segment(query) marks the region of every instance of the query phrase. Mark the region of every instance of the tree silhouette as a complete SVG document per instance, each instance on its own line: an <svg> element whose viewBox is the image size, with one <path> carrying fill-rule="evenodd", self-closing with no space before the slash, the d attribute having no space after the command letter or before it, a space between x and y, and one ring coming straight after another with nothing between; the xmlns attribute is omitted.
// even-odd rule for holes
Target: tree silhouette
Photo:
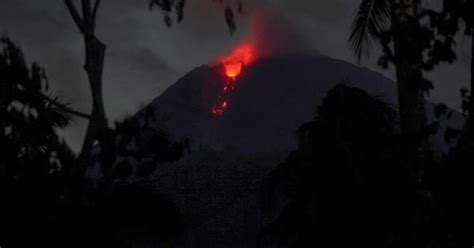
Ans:
<svg viewBox="0 0 474 248"><path fill-rule="evenodd" d="M445 40L451 42L446 44L447 49L453 50L455 44L454 39L455 34L463 30L464 35L471 36L471 43L474 44L474 18L472 13L474 13L474 2L467 0L457 0L453 1L443 1L443 9L441 13L431 12L429 13L434 20L433 26L435 27ZM464 128L458 143L458 149L465 149L470 150L474 144L474 117L474 94L472 94L474 87L474 48L471 48L471 70L470 89L461 89L462 103L463 111L469 115L464 126Z"/></svg>
<svg viewBox="0 0 474 248"><path fill-rule="evenodd" d="M85 139L80 153L79 158L83 163L90 157L92 148L96 140L104 144L108 143L106 135L108 132L108 125L103 103L102 88L102 76L104 64L106 46L96 37L95 32L97 13L99 9L101 1L95 0L93 6L90 0L81 0L82 16L80 15L78 10L72 0L64 0L64 1L76 25L84 38L85 48L85 62L84 69L87 73L92 94L92 107L91 118L87 130Z"/></svg>
<svg viewBox="0 0 474 248"><path fill-rule="evenodd" d="M396 113L383 99L371 96L363 90L345 85L338 85L328 92L318 110L317 116L298 130L299 146L272 174L272 185L283 185L275 194L288 194L289 202L276 221L267 227L262 234L263 247L271 240L288 243L290 247L405 247L413 242L408 231L410 226L410 206L414 200L413 186L408 178L408 168L399 161L399 138L396 134Z"/></svg>
<svg viewBox="0 0 474 248"><path fill-rule="evenodd" d="M466 0L457 0L449 1L443 1L443 7L441 11L429 10L424 10L421 16L430 18L430 28L435 30L435 35L440 38L436 39L434 47L438 49L432 49L429 53L432 63L427 66L439 63L441 61L447 61L452 63L456 57L452 55L456 44L455 39L455 35L461 31L466 36L471 36L471 41L474 41L472 35L474 32L473 18L472 13L474 9L472 1ZM468 92L471 90L463 88L461 91L463 102L462 106L464 113L469 113L474 111L470 100L474 96ZM474 88L474 76L473 72L474 64L474 52L471 48L471 82L470 88ZM447 59L448 56L454 59Z"/></svg>
<svg viewBox="0 0 474 248"><path fill-rule="evenodd" d="M474 219L474 215L472 211L474 204L471 198L474 186L471 176L474 171L472 167L474 160L472 153L474 149L474 95L471 93L474 88L474 49L471 49L471 76L470 89L461 89L463 114L468 115L462 130L458 130L448 129L446 135L450 133L455 135L458 139L455 148L450 151L437 170L435 176L436 188L440 201L440 206L442 215L441 230L448 233L447 237L441 245L448 247L471 247L474 243L474 230L470 225ZM454 54L455 38L456 34L460 32L467 36L471 35L471 40L474 45L474 1L466 0L444 0L442 12L434 11L426 11L426 15L430 17L431 26L442 39L442 43L438 41L438 46L444 48L439 50ZM443 57L442 53L434 53L432 57Z"/></svg>
<svg viewBox="0 0 474 248"><path fill-rule="evenodd" d="M127 181L131 179L134 180L146 178L151 175L159 164L178 160L184 155L184 145L179 142L173 142L169 135L158 127L154 127L147 124L153 116L140 116L145 119L140 119L135 116L126 119L120 122L116 122L116 127L113 132L113 136L116 141L114 150L116 154L114 162L113 173L115 179ZM103 170L108 168L102 168Z"/></svg>
<svg viewBox="0 0 474 248"><path fill-rule="evenodd" d="M163 12L164 16L164 21L167 26L171 27L173 23L173 18L172 20L171 14L176 13L176 19L178 23L182 21L184 17L184 11L186 3L186 0L149 0L149 7L151 11L156 7ZM224 15L227 26L231 34L235 32L236 28L235 17L235 9L239 13L243 13L243 6L241 0L213 0L224 6Z"/></svg>
<svg viewBox="0 0 474 248"><path fill-rule="evenodd" d="M474 44L474 17L472 13L474 13L474 2L469 0L454 0L450 1L444 0L443 3L443 10L441 14L441 20L439 20L440 28L448 29L451 33L444 32L445 36L449 39L454 33L454 31L461 31L457 29L461 28L460 22L464 22L464 35L471 36L471 43ZM474 87L474 49L471 47L471 71L470 90L471 92L469 100L468 110L470 115L473 116L474 114L474 94L472 94ZM472 120L468 120L468 124L474 121Z"/></svg>
<svg viewBox="0 0 474 248"><path fill-rule="evenodd" d="M435 179L437 186L436 191L439 195L444 220L443 224L445 229L450 233L451 237L447 239L453 244L443 244L446 245L452 245L471 246L474 241L471 228L466 228L468 223L472 222L474 216L470 210L473 206L472 201L465 196L469 191L464 190L461 194L460 189L469 189L473 188L472 180L465 175L471 175L473 171L471 165L474 161L472 154L474 147L474 119L472 115L474 107L472 103L473 95L469 93L470 89L464 88L461 90L463 114L468 116L463 129L461 130L450 128L446 130L445 137L449 139L454 137L458 138L455 146L437 169ZM423 17L428 17L430 29L434 30L433 45L427 54L429 57L428 63L424 66L432 67L442 61L454 62L455 57L454 52L456 35L460 32L467 36L471 35L471 40L474 41L472 35L474 31L473 15L474 11L474 2L467 0L445 0L441 11L431 10L425 10L421 13ZM471 92L474 85L474 50L471 48ZM446 115L446 108L441 105L435 110L441 110L442 115Z"/></svg>
<svg viewBox="0 0 474 248"><path fill-rule="evenodd" d="M106 181L113 177L107 173L112 171L112 164L114 160L114 147L112 133L108 125L108 122L104 108L102 85L103 70L105 61L106 46L97 36L95 32L97 15L102 0L81 0L80 5L82 11L82 15L73 0L63 0L73 20L84 39L85 53L85 63L84 68L88 77L92 95L92 110L90 115L77 115L81 117L89 118L89 123L79 157L78 166L75 166L72 174L77 175L82 175L86 168L91 155L92 150L97 141L99 142L103 151L110 155L103 156L102 166L106 175L104 175ZM166 25L171 26L172 22L171 14L176 12L178 22L182 20L184 16L185 0L148 0L150 10L156 7L164 12L164 21ZM225 16L227 24L231 33L233 33L236 27L234 19L234 8L226 1L220 1L218 2L225 5ZM240 1L236 1L238 12L242 12L242 5Z"/></svg>
<svg viewBox="0 0 474 248"><path fill-rule="evenodd" d="M49 213L62 193L64 175L74 158L73 154L57 134L57 130L65 127L71 122L68 114L69 110L49 88L45 72L39 65L35 64L28 66L22 52L9 38L3 36L0 41L0 146L2 150L0 164L0 194L2 198L2 212L0 213L3 225L0 231L0 239L5 246L25 244L32 241L34 228L38 228L40 215Z"/></svg>
<svg viewBox="0 0 474 248"><path fill-rule="evenodd" d="M395 65L397 80L400 123L400 128L404 152L402 157L406 160L401 164L407 164L411 166L411 180L418 185L416 191L420 193L418 197L419 204L415 205L413 211L419 213L413 217L416 224L412 226L412 235L420 237L432 227L424 224L426 219L432 219L435 214L426 210L434 207L430 196L434 190L431 186L433 171L433 162L428 141L431 134L435 133L439 126L437 122L428 124L426 118L424 94L433 88L432 82L423 77L423 71L429 71L442 62L453 63L457 56L450 48L454 42L452 23L440 22L440 15L431 10L423 9L420 0L368 0L361 3L357 16L354 22L350 38L356 57L360 60L363 56L367 56L376 41L383 49L383 53L378 62L383 68L387 68L391 64ZM448 129L446 135L451 135L455 133L455 129ZM431 206L420 202L430 202ZM427 240L418 239L419 243ZM414 245L422 246L422 242Z"/></svg>
<svg viewBox="0 0 474 248"><path fill-rule="evenodd" d="M383 46L384 55L379 62L386 68L391 61L396 67L401 134L406 145L407 158L424 159L427 147L427 137L419 137L427 125L424 94L429 88L423 77L423 62L422 58L423 46L423 39L419 21L421 6L421 1L417 0L363 0L360 5L359 10L353 24L350 40L356 56L359 61L365 56L367 56L375 41Z"/></svg>

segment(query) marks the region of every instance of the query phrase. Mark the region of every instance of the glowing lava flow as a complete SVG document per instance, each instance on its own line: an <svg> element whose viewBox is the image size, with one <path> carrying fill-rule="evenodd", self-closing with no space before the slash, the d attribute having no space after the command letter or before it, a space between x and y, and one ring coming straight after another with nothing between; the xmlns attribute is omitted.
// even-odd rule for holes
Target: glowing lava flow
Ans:
<svg viewBox="0 0 474 248"><path fill-rule="evenodd" d="M228 56L220 60L220 63L223 64L224 73L227 78L223 86L222 91L218 97L218 103L212 106L211 112L214 116L219 117L223 115L230 105L230 99L235 89L235 84L238 76L241 74L242 70L254 60L254 56L252 46L248 44L244 44L235 48L232 53Z"/></svg>
<svg viewBox="0 0 474 248"><path fill-rule="evenodd" d="M235 88L236 77L239 75L237 74L234 76L228 76L228 78L222 89L221 95L218 96L218 98L219 102L211 108L211 112L214 116L219 117L223 115L225 111L229 106L230 97L233 92Z"/></svg>

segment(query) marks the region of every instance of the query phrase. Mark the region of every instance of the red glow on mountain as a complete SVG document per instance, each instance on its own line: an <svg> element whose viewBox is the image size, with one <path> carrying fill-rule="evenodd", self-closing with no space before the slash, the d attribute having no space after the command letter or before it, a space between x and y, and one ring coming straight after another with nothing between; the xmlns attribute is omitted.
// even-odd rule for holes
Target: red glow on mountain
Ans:
<svg viewBox="0 0 474 248"><path fill-rule="evenodd" d="M228 109L230 102L229 102L232 95L234 93L236 78L238 74L236 74L236 76L227 78L222 89L221 93L218 97L218 103L214 105L211 109L211 112L214 116L219 117L223 115L226 109Z"/></svg>
<svg viewBox="0 0 474 248"><path fill-rule="evenodd" d="M240 75L243 68L248 65L253 61L254 57L254 49L251 43L243 43L232 50L230 54L221 59L220 62L224 65L226 77L227 76L230 78L234 78Z"/></svg>
<svg viewBox="0 0 474 248"><path fill-rule="evenodd" d="M234 48L229 55L222 57L224 58L219 59L219 63L222 64L224 71L224 75L227 77L224 82L221 93L218 97L219 102L211 108L211 113L215 116L219 117L223 115L225 111L229 107L230 103L230 99L235 89L235 85L238 76L240 76L245 67L251 64L255 58L253 45L250 43L243 43Z"/></svg>

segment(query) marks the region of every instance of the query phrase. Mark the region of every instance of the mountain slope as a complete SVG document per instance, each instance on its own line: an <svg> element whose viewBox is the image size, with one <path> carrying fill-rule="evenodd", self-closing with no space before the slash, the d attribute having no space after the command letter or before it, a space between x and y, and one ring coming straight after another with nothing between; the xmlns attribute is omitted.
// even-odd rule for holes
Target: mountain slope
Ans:
<svg viewBox="0 0 474 248"><path fill-rule="evenodd" d="M229 107L222 117L217 118L211 114L211 106L215 104L225 81L222 67L201 66L191 71L168 89L145 108L136 115L140 116L152 112L156 118L156 125L162 125L178 139L190 138L192 152L179 161L158 166L152 179L154 187L163 193L171 196L186 221L187 229L181 238L172 241L175 247L247 247L256 245L261 229L278 216L288 200L284 193L276 206L269 210L260 209L262 187L270 172L287 157L288 153L296 148L297 143L295 132L302 124L312 119L316 113L316 109L331 88L344 81L366 90L372 94L382 96L397 108L396 83L375 72L341 61L318 55L292 55L258 61L244 70L237 80L235 92L231 99ZM444 133L442 129L433 139L433 146L436 151L445 151L449 148L444 141ZM461 115L455 113L449 122L453 127L459 127L463 122ZM428 116L433 119L434 104L428 103Z"/></svg>
<svg viewBox="0 0 474 248"><path fill-rule="evenodd" d="M302 56L297 54L261 60L245 69L237 80L235 94L232 98L229 108L220 119L210 114L210 108L216 101L225 79L219 66L212 67L202 66L187 74L146 107L153 108L158 120L164 120L164 127L178 139L187 138L191 140L192 151L210 147L218 150L231 148L246 154L265 152L288 152L296 148L295 131L304 123L314 117L316 109L328 91L336 84L345 82L368 91L372 94L381 96L397 107L396 83L378 73L351 64L346 62L315 54ZM444 133L442 129L433 139L433 148L438 152L445 152L449 147L444 141ZM460 127L463 121L461 116L456 113L449 121L451 126ZM428 119L434 120L433 110L434 104L427 103Z"/></svg>

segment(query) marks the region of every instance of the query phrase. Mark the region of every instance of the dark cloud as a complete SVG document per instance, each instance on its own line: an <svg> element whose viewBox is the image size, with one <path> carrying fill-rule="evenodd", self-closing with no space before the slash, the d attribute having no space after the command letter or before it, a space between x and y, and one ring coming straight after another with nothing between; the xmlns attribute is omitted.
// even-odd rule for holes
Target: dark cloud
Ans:
<svg viewBox="0 0 474 248"><path fill-rule="evenodd" d="M210 63L247 37L252 31L251 27L255 17L265 13L265 18L260 31L262 38L280 42L277 46L281 51L295 46L315 50L332 57L354 62L347 40L349 31L358 1L339 0L327 1L293 0L244 0L244 15L238 15L237 20L238 29L234 35L230 36L225 23L222 7L210 0L189 0L185 12L185 20L169 29L165 27L160 12L149 12L146 0L116 0L103 2L98 21L98 35L107 45L106 66L104 76L104 90L107 113L112 121L134 113L140 106L158 95L185 73L198 65ZM36 61L45 66L53 86L77 108L86 112L90 107L90 99L88 86L82 67L84 54L82 39L61 0L1 0L0 5L0 33L6 33L21 45L30 61ZM461 55L459 61L454 65L444 65L428 76L434 79L437 90L431 93L431 101L445 101L452 106L458 106L458 89L468 84L469 68ZM83 120L76 120L75 124L65 133L65 137L77 150L80 146L86 125ZM374 51L374 56L363 64L393 78L393 71L383 71L374 64L378 54ZM470 49L470 42L462 42L461 36L458 43L460 54Z"/></svg>

